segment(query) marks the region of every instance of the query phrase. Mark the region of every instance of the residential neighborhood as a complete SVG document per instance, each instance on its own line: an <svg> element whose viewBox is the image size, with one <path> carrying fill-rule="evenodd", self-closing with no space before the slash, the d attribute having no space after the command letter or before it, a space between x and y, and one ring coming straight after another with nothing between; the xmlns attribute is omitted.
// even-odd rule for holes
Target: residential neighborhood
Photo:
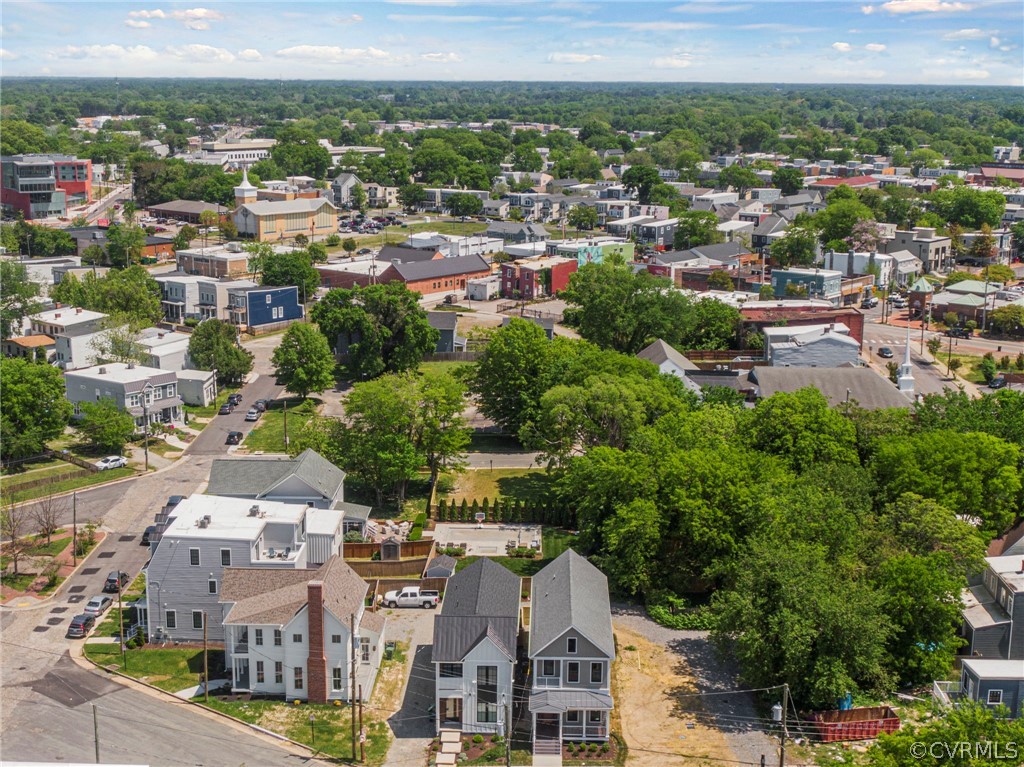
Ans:
<svg viewBox="0 0 1024 767"><path fill-rule="evenodd" d="M762 86L731 74L717 85L676 78L711 55L686 41L730 18L750 47L777 40L765 9L687 3L669 10L679 40L640 68L672 81L644 82L625 68L609 81L529 78L496 58L485 80L442 78L441 65L463 73L475 41L393 56L394 43L351 40L382 12L294 8L339 38L328 45L143 47L168 61L166 74L93 75L91 46L47 56L87 64L81 77L24 71L23 26L4 24L11 42L0 152L0 449L0 700L5 760L15 763L486 765L698 765L911 767L916 743L991 744L949 764L1019 764L1024 733L1024 143L1017 85L970 81ZM571 23L553 14L507 20L509 40L529 21L576 35L547 64L603 72L662 23L595 6ZM198 41L221 33L228 9L119 10L124 37L185 27ZM1020 46L1020 34L979 6L983 21L940 33L996 57ZM445 18L460 30L483 23L458 1L390 10L396 35ZM898 0L844 18L875 30L882 16L912 20L932 11ZM825 54L851 62L897 44L834 42ZM536 55L526 44L514 48L525 73ZM115 62L137 56L119 45L103 48ZM288 73L259 78L271 55ZM796 25L791 2L776 10Z"/></svg>

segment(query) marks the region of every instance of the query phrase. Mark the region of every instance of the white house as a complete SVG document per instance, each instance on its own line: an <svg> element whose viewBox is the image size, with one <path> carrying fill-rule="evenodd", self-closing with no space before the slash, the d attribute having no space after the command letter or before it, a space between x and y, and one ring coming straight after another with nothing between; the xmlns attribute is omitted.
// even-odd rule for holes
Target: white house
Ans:
<svg viewBox="0 0 1024 767"><path fill-rule="evenodd" d="M701 390L699 386L687 376L687 371L699 371L699 368L682 354L661 339L657 339L636 355L638 358L646 360L657 366L661 373L674 376L683 381L687 388L699 395Z"/></svg>
<svg viewBox="0 0 1024 767"><path fill-rule="evenodd" d="M137 425L141 430L148 416L149 423L171 423L180 421L182 401L177 391L177 379L174 372L128 363L107 363L102 365L65 371L66 398L74 405L75 415L81 414L81 403L111 399L121 409L130 413L135 419Z"/></svg>
<svg viewBox="0 0 1024 767"><path fill-rule="evenodd" d="M108 315L103 313L75 307L56 306L56 308L36 313L29 317L32 335L47 335L55 340L55 361L58 367L66 370L92 365L96 356L96 342L100 334L105 331Z"/></svg>
<svg viewBox="0 0 1024 767"><path fill-rule="evenodd" d="M435 617L432 652L432 659L435 669L435 700L438 729L452 728L467 732L506 734L512 702L513 683L519 627L521 579L509 570L487 558L482 558L449 578L439 614Z"/></svg>
<svg viewBox="0 0 1024 767"><path fill-rule="evenodd" d="M146 365L159 369L175 371L184 370L188 365L188 347L191 336L185 333L162 330L158 328L147 328L142 331L138 340L138 344L142 353L146 356Z"/></svg>
<svg viewBox="0 0 1024 767"><path fill-rule="evenodd" d="M315 571L303 569L268 571L264 568L225 568L220 602L224 605L225 654L233 691L282 696L289 700L304 700L321 704L336 700L368 700L381 661L386 618L365 608L368 585L338 556L334 556Z"/></svg>

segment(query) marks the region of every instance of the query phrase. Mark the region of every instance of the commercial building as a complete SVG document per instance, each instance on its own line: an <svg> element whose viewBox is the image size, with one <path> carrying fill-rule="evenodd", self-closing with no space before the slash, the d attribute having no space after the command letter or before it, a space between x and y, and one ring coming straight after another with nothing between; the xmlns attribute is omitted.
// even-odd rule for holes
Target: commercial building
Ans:
<svg viewBox="0 0 1024 767"><path fill-rule="evenodd" d="M249 182L246 170L241 184L235 188L236 209L233 218L239 234L260 242L275 241L294 237L300 234L313 238L337 233L337 208L325 197L307 198L303 197L286 200L258 200L259 190Z"/></svg>
<svg viewBox="0 0 1024 767"><path fill-rule="evenodd" d="M26 220L65 217L69 206L85 205L92 201L92 160L57 154L23 154L0 157L0 202L4 211L10 213L21 212Z"/></svg>
<svg viewBox="0 0 1024 767"><path fill-rule="evenodd" d="M230 242L223 246L184 249L177 252L177 269L188 274L220 279L226 277L240 277L249 274L248 264L250 256L237 242Z"/></svg>
<svg viewBox="0 0 1024 767"><path fill-rule="evenodd" d="M506 298L520 298L528 300L554 295L568 287L570 276L578 270L578 262L576 258L543 256L532 259L521 259L509 262L505 262L500 265L501 295Z"/></svg>

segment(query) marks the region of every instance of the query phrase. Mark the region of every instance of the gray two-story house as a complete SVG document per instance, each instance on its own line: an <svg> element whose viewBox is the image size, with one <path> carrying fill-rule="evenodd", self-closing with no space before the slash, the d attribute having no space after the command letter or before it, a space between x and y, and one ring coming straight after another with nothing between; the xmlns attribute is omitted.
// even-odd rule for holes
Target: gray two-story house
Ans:
<svg viewBox="0 0 1024 767"><path fill-rule="evenodd" d="M986 557L986 566L979 582L971 586L963 595L963 622L962 633L967 642L965 654L975 657L1024 661L1024 556ZM1024 677L1024 662L1020 671Z"/></svg>
<svg viewBox="0 0 1024 767"><path fill-rule="evenodd" d="M177 389L178 384L175 372L128 363L108 363L65 372L66 397L73 404L75 416L80 415L82 403L100 401L106 399L112 400L119 409L127 411L135 418L136 424L141 430L147 419L151 423L172 423L180 420L182 412L182 401Z"/></svg>
<svg viewBox="0 0 1024 767"><path fill-rule="evenodd" d="M611 668L615 655L607 580L604 573L570 548L536 574L532 580L528 654L532 668L528 706L533 718L534 754L560 753L562 741L592 742L609 740L609 715L614 706L610 690Z"/></svg>
<svg viewBox="0 0 1024 767"><path fill-rule="evenodd" d="M520 622L521 580L516 574L487 558L482 558L448 579L440 612L434 619L432 658L435 670L435 700L438 729L456 729L466 732L507 734L508 713L512 706L513 683Z"/></svg>

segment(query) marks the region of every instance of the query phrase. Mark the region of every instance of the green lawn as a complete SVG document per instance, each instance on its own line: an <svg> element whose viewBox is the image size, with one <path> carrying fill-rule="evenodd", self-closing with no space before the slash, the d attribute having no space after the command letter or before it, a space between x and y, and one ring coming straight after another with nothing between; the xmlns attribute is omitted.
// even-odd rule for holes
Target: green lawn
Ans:
<svg viewBox="0 0 1024 767"><path fill-rule="evenodd" d="M544 527L542 531L542 558L529 559L505 557L489 557L495 562L504 566L521 577L532 576L567 549L572 547L575 537L567 531L559 528ZM462 570L480 558L475 556L468 556L458 559L456 567L456 571Z"/></svg>
<svg viewBox="0 0 1024 767"><path fill-rule="evenodd" d="M486 231L489 225L483 222L468 221L464 222L454 222L432 219L428 224L424 222L409 224L404 228L400 226L390 226L386 228L389 243L397 243L406 238L409 234L427 231L434 231L444 234L467 235L477 234ZM372 235L379 239L380 235Z"/></svg>
<svg viewBox="0 0 1024 767"><path fill-rule="evenodd" d="M275 453L286 453L286 446L284 440L284 410L275 408L265 412L257 425L243 441L243 446L251 452L260 451ZM307 401L295 407L289 406L288 411L288 429L290 440L295 438L315 414L315 407L311 401Z"/></svg>
<svg viewBox="0 0 1024 767"><path fill-rule="evenodd" d="M127 674L169 692L176 692L199 684L199 678L203 671L203 652L201 648L162 648L158 649L140 648L127 650ZM122 666L121 650L119 644L105 644L87 643L84 649L86 657L101 666L116 665L120 670ZM224 651L211 650L209 654L210 678L222 678L224 663Z"/></svg>
<svg viewBox="0 0 1024 767"><path fill-rule="evenodd" d="M72 544L72 535L64 538L51 540L49 544L46 543L45 536L39 536L37 545L32 548L28 553L29 556L46 556L55 557Z"/></svg>
<svg viewBox="0 0 1024 767"><path fill-rule="evenodd" d="M134 469L125 466L125 468L113 469L84 474L81 476L59 482L42 485L28 490L12 492L10 497L13 502L19 503L52 494L64 493L134 475Z"/></svg>
<svg viewBox="0 0 1024 767"><path fill-rule="evenodd" d="M7 587L19 592L25 592L32 583L38 576L36 573L28 573L20 572L17 576L5 574L0 575L0 583Z"/></svg>
<svg viewBox="0 0 1024 767"><path fill-rule="evenodd" d="M550 489L551 477L543 468L531 469L469 469L455 476L455 486L452 492L445 494L446 500L460 503L463 497L470 503L475 499L482 502L485 497L493 502L495 498L505 497L526 501L545 499Z"/></svg>
<svg viewBox="0 0 1024 767"><path fill-rule="evenodd" d="M44 459L37 462L29 461L0 469L0 474L4 477L11 477L29 479L41 478L53 473L59 473L71 465L66 462L56 459Z"/></svg>
<svg viewBox="0 0 1024 767"><path fill-rule="evenodd" d="M185 411L189 414L190 420L192 417L211 418L216 416L220 407L227 402L227 399L230 394L238 391L240 387L234 386L227 386L220 389L217 397L214 403L209 406L204 407L194 406L185 406ZM192 428L201 428L201 425L196 424Z"/></svg>

